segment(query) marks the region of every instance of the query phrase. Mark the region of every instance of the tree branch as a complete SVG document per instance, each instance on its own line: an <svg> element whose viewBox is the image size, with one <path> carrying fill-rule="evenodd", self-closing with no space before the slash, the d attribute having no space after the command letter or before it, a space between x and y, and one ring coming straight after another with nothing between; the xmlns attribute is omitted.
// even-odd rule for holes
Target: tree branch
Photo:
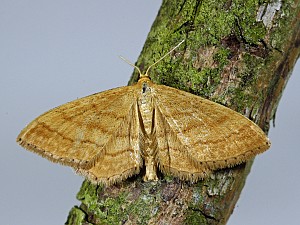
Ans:
<svg viewBox="0 0 300 225"><path fill-rule="evenodd" d="M293 67L299 55L300 32L299 13L299 0L268 3L249 0L200 1L192 0L164 0L158 15L152 27L138 61L137 65L142 71L182 40L186 40L183 48L174 52L171 57L156 65L150 72L153 82L175 87L213 100L241 113L253 120L267 133L270 121L275 115L276 109ZM210 177L195 184L180 181L175 178L161 176L161 180L156 183L143 183L140 175L131 178L120 184L105 188L93 185L85 180L77 197L82 203L80 207L75 207L71 210L66 224L222 224L226 224L234 208L251 167L252 161L229 169L218 170ZM135 72L130 79L129 84L136 82L139 75Z"/></svg>

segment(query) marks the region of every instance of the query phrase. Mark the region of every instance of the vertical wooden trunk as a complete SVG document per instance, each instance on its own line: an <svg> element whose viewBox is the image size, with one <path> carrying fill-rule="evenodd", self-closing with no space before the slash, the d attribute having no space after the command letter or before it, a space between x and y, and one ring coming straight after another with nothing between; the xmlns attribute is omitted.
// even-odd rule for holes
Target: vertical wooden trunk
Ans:
<svg viewBox="0 0 300 225"><path fill-rule="evenodd" d="M299 0L264 2L256 0L226 0L220 1L198 0L164 0L137 62L142 71L182 40L187 41L168 58L153 68L150 72L153 82L175 87L212 100L222 104L245 115L255 122L267 133L270 121L274 117L279 100L299 54L300 31L299 14ZM131 178L120 184L107 188L93 185L85 180L77 196L82 203L79 207L72 208L66 224L226 224L238 199L251 167L252 161L229 169L218 170L210 177L195 184L180 181L171 177L164 177L157 183L143 183L140 175ZM137 82L138 74L134 72L129 84Z"/></svg>

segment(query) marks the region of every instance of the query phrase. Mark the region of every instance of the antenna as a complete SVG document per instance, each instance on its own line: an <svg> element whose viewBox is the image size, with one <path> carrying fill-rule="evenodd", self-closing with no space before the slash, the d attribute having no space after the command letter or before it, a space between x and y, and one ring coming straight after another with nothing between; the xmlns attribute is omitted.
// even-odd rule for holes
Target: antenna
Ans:
<svg viewBox="0 0 300 225"><path fill-rule="evenodd" d="M167 53L157 61L155 62L151 65L150 65L146 71L145 76L148 76L148 72L152 66L156 65L156 64L162 60L171 53L182 44L185 40L183 40L173 48Z"/></svg>
<svg viewBox="0 0 300 225"><path fill-rule="evenodd" d="M139 68L135 65L125 58L123 56L119 55L120 58L128 64L132 66L138 70L140 76L142 76L142 74Z"/></svg>
<svg viewBox="0 0 300 225"><path fill-rule="evenodd" d="M162 60L171 53L182 44L185 40L183 40L173 48L167 53L158 60L148 67L145 74L142 74L139 68L128 60L122 56L119 56L121 59L130 65L137 69L140 75L140 77L144 76L149 77L148 74L148 72L150 69L152 67Z"/></svg>

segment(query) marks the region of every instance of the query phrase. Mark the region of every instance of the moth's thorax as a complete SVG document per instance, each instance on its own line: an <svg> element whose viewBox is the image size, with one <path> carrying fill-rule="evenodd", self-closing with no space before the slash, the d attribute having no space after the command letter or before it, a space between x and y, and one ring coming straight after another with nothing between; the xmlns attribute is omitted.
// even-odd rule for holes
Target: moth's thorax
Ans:
<svg viewBox="0 0 300 225"><path fill-rule="evenodd" d="M152 83L149 78L141 78L139 81L140 86L139 87L139 92L138 105L143 121L145 130L148 135L151 133L152 124L153 106L153 92ZM143 79L142 81L140 80Z"/></svg>

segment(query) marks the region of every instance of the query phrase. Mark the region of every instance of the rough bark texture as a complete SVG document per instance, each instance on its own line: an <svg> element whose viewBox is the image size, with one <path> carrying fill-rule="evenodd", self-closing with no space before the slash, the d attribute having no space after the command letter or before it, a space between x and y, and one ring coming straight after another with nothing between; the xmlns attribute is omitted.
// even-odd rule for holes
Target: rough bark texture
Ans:
<svg viewBox="0 0 300 225"><path fill-rule="evenodd" d="M164 0L160 10L147 39L137 64L142 71L182 40L187 40L173 54L150 71L150 76L155 83L171 86L205 97L229 107L243 114L253 120L267 133L270 120L274 118L277 106L292 69L299 55L299 25L299 0L276 1L242 0L201 1L191 0ZM171 177L160 177L160 182L150 183L142 183L141 175L133 177L122 183L108 188L93 185L85 180L77 196L82 204L71 209L66 225L89 224L226 224L234 208L251 167L252 161L236 167L217 171L210 177L195 184L180 181ZM129 84L136 82L139 75L135 72L130 80Z"/></svg>

